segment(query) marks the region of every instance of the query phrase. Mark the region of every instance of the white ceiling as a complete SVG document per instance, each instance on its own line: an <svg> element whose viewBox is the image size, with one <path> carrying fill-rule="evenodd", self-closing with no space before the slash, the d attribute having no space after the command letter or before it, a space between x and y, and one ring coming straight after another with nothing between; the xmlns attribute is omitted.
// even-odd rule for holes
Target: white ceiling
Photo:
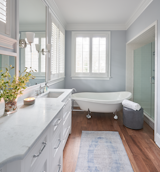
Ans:
<svg viewBox="0 0 160 172"><path fill-rule="evenodd" d="M124 27L128 27L135 18L137 18L143 11L153 0L54 0L57 6L61 12L66 21L67 24L101 24L120 25L124 25Z"/></svg>

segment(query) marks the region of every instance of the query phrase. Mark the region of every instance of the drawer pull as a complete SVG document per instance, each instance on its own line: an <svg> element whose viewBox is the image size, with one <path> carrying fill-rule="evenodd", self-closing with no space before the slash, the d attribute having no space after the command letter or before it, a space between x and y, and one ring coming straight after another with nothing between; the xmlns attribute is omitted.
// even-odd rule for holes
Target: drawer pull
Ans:
<svg viewBox="0 0 160 172"><path fill-rule="evenodd" d="M59 142L56 148L55 146L54 149L58 149L60 145L61 141L62 140L58 139Z"/></svg>
<svg viewBox="0 0 160 172"><path fill-rule="evenodd" d="M57 172L60 172L61 166L62 165L58 165L59 168Z"/></svg>
<svg viewBox="0 0 160 172"><path fill-rule="evenodd" d="M33 155L34 158L39 157L42 152L46 146L48 144L46 142L42 142L43 145L38 154Z"/></svg>
<svg viewBox="0 0 160 172"><path fill-rule="evenodd" d="M58 121L54 126L54 131L55 131L62 120L63 119L59 119Z"/></svg>
<svg viewBox="0 0 160 172"><path fill-rule="evenodd" d="M68 103L71 99L69 99L65 104L63 107L64 109Z"/></svg>

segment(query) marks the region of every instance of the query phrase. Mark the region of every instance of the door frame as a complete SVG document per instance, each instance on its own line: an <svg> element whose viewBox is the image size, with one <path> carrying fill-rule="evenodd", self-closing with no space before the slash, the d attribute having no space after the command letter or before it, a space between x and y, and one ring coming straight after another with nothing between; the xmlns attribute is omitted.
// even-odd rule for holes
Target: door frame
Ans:
<svg viewBox="0 0 160 172"><path fill-rule="evenodd" d="M132 42L146 32L154 26L155 30L154 29L155 35L155 104L154 109L155 107L154 118L154 140L156 144L160 147L160 134L158 132L158 34L157 32L158 22L156 21L153 23L141 32L138 34L132 39L126 43L126 91L131 91L129 92L133 93L133 61L134 53L133 51L141 46L143 46L143 44L132 44Z"/></svg>

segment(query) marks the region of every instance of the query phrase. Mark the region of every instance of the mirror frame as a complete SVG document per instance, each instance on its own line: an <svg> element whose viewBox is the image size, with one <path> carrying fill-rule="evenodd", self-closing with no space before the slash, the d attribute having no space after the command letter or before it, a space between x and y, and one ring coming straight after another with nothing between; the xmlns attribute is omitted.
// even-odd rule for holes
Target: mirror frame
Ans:
<svg viewBox="0 0 160 172"><path fill-rule="evenodd" d="M48 22L49 24L48 20L49 21L48 17L49 9L49 4L45 1L47 0L39 0L44 4L45 8L45 19L46 17L45 26L45 32L46 42L46 46L48 43ZM16 70L18 73L16 73L16 77L18 77L19 76L19 0L16 1L18 1L17 8L18 9L17 12L18 13L17 16L18 23L17 24L17 29L18 27L17 32L18 37L17 39L18 43L17 47L18 51L17 49L18 62L16 64ZM45 82L46 82L48 82L48 75L49 71L47 70L48 68L48 53L46 53L45 58L45 81L36 85L32 85L32 86L25 88L27 89L39 86L40 85L45 85Z"/></svg>

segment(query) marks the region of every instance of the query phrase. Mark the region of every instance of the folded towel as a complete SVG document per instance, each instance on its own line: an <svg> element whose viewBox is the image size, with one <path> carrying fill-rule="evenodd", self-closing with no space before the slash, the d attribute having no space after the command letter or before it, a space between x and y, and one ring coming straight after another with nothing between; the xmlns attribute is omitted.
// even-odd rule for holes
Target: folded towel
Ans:
<svg viewBox="0 0 160 172"><path fill-rule="evenodd" d="M129 100L123 100L122 105L125 107L132 109L136 111L136 110L140 110L141 108L141 106L137 103L133 102Z"/></svg>

